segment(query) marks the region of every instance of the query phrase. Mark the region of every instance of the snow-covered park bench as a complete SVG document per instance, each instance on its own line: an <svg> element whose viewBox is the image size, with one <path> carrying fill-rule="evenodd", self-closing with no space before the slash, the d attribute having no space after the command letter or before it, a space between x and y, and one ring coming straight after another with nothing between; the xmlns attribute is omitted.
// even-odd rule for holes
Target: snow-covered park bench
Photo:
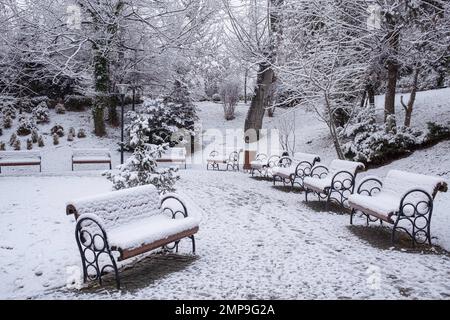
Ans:
<svg viewBox="0 0 450 320"><path fill-rule="evenodd" d="M109 164L109 168L112 169L112 163L111 154L108 149L74 149L72 152L72 171L74 171L74 165L79 164L77 165L86 164Z"/></svg>
<svg viewBox="0 0 450 320"><path fill-rule="evenodd" d="M218 148L212 151L207 159L207 170L215 170L220 171L220 165L226 166L226 171L230 170L233 171L240 171L240 155L242 151L241 149L232 149L228 148L224 149Z"/></svg>
<svg viewBox="0 0 450 320"><path fill-rule="evenodd" d="M341 160L333 160L329 167L318 165L313 168L309 177L304 178L305 199L308 203L308 194L311 193L316 194L320 200L326 199L326 207L328 208L331 201L335 201L343 207L348 209L348 197L354 192L355 186L355 181L357 174L365 169L364 163Z"/></svg>
<svg viewBox="0 0 450 320"><path fill-rule="evenodd" d="M289 162L289 158L284 156L288 154L281 151L274 151L270 157L266 154L262 153L257 154L254 160L250 162L252 177L257 172L262 176L266 176L266 177L270 175L269 169L273 168L277 166L283 166Z"/></svg>
<svg viewBox="0 0 450 320"><path fill-rule="evenodd" d="M185 148L169 148L166 152L162 154L160 158L157 159L157 162L164 163L173 163L184 164L185 169L187 169L187 159L186 161L187 152Z"/></svg>
<svg viewBox="0 0 450 320"><path fill-rule="evenodd" d="M39 171L42 172L41 161L41 156L40 152L36 151L0 151L0 174L2 167L8 167L31 166L39 166Z"/></svg>
<svg viewBox="0 0 450 320"><path fill-rule="evenodd" d="M148 185L125 190L112 192L69 202L67 206L67 215L74 215L77 221L76 228L76 241L81 255L84 277L84 282L97 280L102 284L102 278L107 270L115 272L117 287L120 288L120 280L117 265L115 260L122 261L159 248L178 251L178 245L183 238L190 238L195 252L195 240L194 236L199 230L199 220L189 216L186 205L180 197L174 194L168 194L161 197L154 185Z"/></svg>
<svg viewBox="0 0 450 320"><path fill-rule="evenodd" d="M304 178L310 175L313 168L321 159L318 155L309 154L303 153L295 153L293 158L288 157L280 162L278 166L272 168L273 181L275 186L277 181L281 182L285 185L290 184L293 189L296 185L303 189L305 188L303 184Z"/></svg>
<svg viewBox="0 0 450 320"><path fill-rule="evenodd" d="M393 244L395 240L395 234L398 229L405 231L412 239L413 245L418 244L423 244L427 242L431 245L430 225L433 208L433 201L438 191L446 192L448 188L444 179L425 175L406 172L395 170L391 170L387 175L383 182L377 177L366 177L360 184L356 194L349 196L349 204L352 210L350 223L353 224L354 215L358 212L362 213L366 218L367 224L378 221L393 224L392 237Z"/></svg>

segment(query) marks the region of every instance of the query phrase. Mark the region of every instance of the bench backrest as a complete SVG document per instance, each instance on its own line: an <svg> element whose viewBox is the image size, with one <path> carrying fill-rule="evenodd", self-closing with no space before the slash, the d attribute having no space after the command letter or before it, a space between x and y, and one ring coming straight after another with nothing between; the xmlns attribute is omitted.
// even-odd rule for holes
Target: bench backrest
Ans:
<svg viewBox="0 0 450 320"><path fill-rule="evenodd" d="M41 157L41 153L38 151L0 151L0 159L38 159Z"/></svg>
<svg viewBox="0 0 450 320"><path fill-rule="evenodd" d="M160 196L155 186L151 185L148 185L117 191L80 199L69 202L67 206L67 214L75 214L77 218L85 214L95 214L101 218L106 228L109 228L125 224L140 219L161 213L160 206Z"/></svg>
<svg viewBox="0 0 450 320"><path fill-rule="evenodd" d="M425 191L434 198L438 191L447 191L447 185L446 181L442 178L396 170L392 170L388 172L388 173L384 181L383 186L383 190L400 196L404 195L409 191L417 189L421 189Z"/></svg>
<svg viewBox="0 0 450 320"><path fill-rule="evenodd" d="M295 153L293 158L294 162L298 162L298 163L306 161L312 165L313 165L317 162L320 162L320 157L317 155L303 153L297 152L299 153Z"/></svg>
<svg viewBox="0 0 450 320"><path fill-rule="evenodd" d="M335 174L341 171L346 171L350 173L355 177L358 172L366 170L365 169L365 165L363 163L350 161L342 160L333 160L329 167L329 170L330 174Z"/></svg>
<svg viewBox="0 0 450 320"><path fill-rule="evenodd" d="M73 149L72 153L73 157L104 157L111 158L111 154L109 150L107 149Z"/></svg>
<svg viewBox="0 0 450 320"><path fill-rule="evenodd" d="M187 152L185 148L170 148L163 153L162 152L161 159L182 158L185 158L187 154Z"/></svg>

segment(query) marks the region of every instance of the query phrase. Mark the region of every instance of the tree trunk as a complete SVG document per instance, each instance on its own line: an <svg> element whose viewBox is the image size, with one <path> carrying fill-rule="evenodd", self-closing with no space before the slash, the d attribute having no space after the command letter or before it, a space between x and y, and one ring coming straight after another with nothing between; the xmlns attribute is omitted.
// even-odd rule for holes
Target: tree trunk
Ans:
<svg viewBox="0 0 450 320"><path fill-rule="evenodd" d="M390 48L391 54L387 61L388 80L385 97L385 106L384 119L385 123L389 122L390 130L396 130L395 109L395 100L397 81L399 68L397 58L399 42L400 35L395 22L395 17L388 15L386 18L390 30L387 40Z"/></svg>
<svg viewBox="0 0 450 320"><path fill-rule="evenodd" d="M253 97L251 103L247 116L245 123L246 142L249 143L255 142L254 139L259 140L260 134L260 130L262 129L263 119L266 111L265 106L269 103L267 103L274 74L272 69L269 64L265 63L261 63L259 69L257 80L257 86Z"/></svg>
<svg viewBox="0 0 450 320"><path fill-rule="evenodd" d="M269 105L270 94L272 94L271 86L274 81L274 71L271 66L276 60L276 51L281 39L281 33L282 33L279 14L277 10L283 5L284 0L271 0L268 2L269 8L269 18L270 24L269 28L270 38L270 42L268 50L268 56L267 61L260 63L254 97L252 99L245 123L245 139L247 143L258 141L260 137L260 131L262 128L263 119L266 112L266 109Z"/></svg>
<svg viewBox="0 0 450 320"><path fill-rule="evenodd" d="M248 101L247 89L248 77L248 72L249 72L247 68L245 72L244 87L244 100L246 105Z"/></svg>
<svg viewBox="0 0 450 320"><path fill-rule="evenodd" d="M94 131L97 136L102 136L106 135L106 131L104 121L104 108L108 105L107 100L107 95L109 91L109 86L110 82L109 75L109 60L105 57L101 51L95 48L94 67L95 88L97 93L93 109L94 125Z"/></svg>
<svg viewBox="0 0 450 320"><path fill-rule="evenodd" d="M395 118L395 101L396 91L398 72L398 68L396 64L392 62L388 62L388 81L386 90L385 103L385 108L384 119L386 123L388 117L390 116L394 116Z"/></svg>
<svg viewBox="0 0 450 320"><path fill-rule="evenodd" d="M367 91L368 98L369 102L369 105L374 108L375 106L375 91L373 86L372 84L368 86Z"/></svg>
<svg viewBox="0 0 450 320"><path fill-rule="evenodd" d="M418 88L418 79L420 71L418 67L415 71L410 98L407 105L406 106L403 102L403 96L401 102L403 106L405 109L405 117L404 126L406 127L410 127L411 125L412 114L415 101Z"/></svg>

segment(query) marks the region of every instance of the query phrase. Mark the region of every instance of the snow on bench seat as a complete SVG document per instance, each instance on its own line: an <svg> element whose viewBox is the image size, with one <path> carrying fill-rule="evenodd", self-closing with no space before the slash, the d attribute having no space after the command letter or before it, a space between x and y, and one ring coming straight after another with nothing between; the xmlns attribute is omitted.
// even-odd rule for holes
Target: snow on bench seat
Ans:
<svg viewBox="0 0 450 320"><path fill-rule="evenodd" d="M348 197L353 193L355 185L355 179L358 172L365 170L364 163L341 160L334 160L328 168L321 165L316 166L313 168L309 177L304 178L305 199L308 203L308 193L311 192L316 193L320 200L326 198L327 207L332 200L338 203L343 207L348 207Z"/></svg>
<svg viewBox="0 0 450 320"><path fill-rule="evenodd" d="M22 166L39 166L41 171L41 153L37 151L31 151L25 150L27 151L0 151L0 174L1 172L1 167Z"/></svg>
<svg viewBox="0 0 450 320"><path fill-rule="evenodd" d="M427 193L433 200L438 191L447 191L447 185L444 179L425 175L395 170L390 170L382 183L380 179L380 191L373 195L369 192L363 192L364 182L376 179L376 177L369 177L361 181L358 193L350 196L349 201L351 208L362 211L390 223L396 222L391 218L402 210L401 205L402 199L409 193L415 190L422 190L427 194L421 193L412 194L408 197L408 201L411 205L416 206L423 202L428 202Z"/></svg>
<svg viewBox="0 0 450 320"><path fill-rule="evenodd" d="M239 163L240 155L243 149L227 148L217 148L212 151L209 155L207 159L207 170L220 170L220 165L226 165L226 170L239 171Z"/></svg>
<svg viewBox="0 0 450 320"><path fill-rule="evenodd" d="M117 250L120 254L118 260L122 261L140 254L175 243L174 248L178 249L178 243L185 238L191 238L195 253L195 242L194 235L199 231L199 220L194 216L189 216L185 202L175 194L168 194L161 197L154 185L147 185L124 190L116 191L75 200L69 201L66 210L68 215L75 215L77 221L76 238L82 259L85 277L87 281L88 268L94 268L97 274L96 279L101 280L103 268L108 267L115 270L118 288L120 283L114 256L110 253ZM101 267L94 265L99 263L99 256L103 253L109 255L112 264ZM88 258L86 252L92 253Z"/></svg>
<svg viewBox="0 0 450 320"><path fill-rule="evenodd" d="M273 175L288 179L297 173L298 169L303 168L311 168L318 162L320 162L320 156L312 154L302 153L295 153L293 158L291 158L290 165L283 167L284 166L274 167L272 170Z"/></svg>
<svg viewBox="0 0 450 320"><path fill-rule="evenodd" d="M347 172L353 176L353 179L358 172L365 169L364 163L341 160L333 160L328 169L328 174L324 177L306 177L304 180L305 187L314 191L322 193L326 193L332 186L333 179L340 173ZM339 182L344 182L343 180ZM349 183L352 181L348 181Z"/></svg>
<svg viewBox="0 0 450 320"><path fill-rule="evenodd" d="M72 172L74 169L74 164L109 164L112 170L112 163L111 154L108 149L74 149L72 152Z"/></svg>
<svg viewBox="0 0 450 320"><path fill-rule="evenodd" d="M162 215L157 215L150 217L111 229L108 233L110 245L115 248L131 250L163 240L168 239L170 236L175 235L198 228L198 220L192 217L189 217L181 219L175 219Z"/></svg>

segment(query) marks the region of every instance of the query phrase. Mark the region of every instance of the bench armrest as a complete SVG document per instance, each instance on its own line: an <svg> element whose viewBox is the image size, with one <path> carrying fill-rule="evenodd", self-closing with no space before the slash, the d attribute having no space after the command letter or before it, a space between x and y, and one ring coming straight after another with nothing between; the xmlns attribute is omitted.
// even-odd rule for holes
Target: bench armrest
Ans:
<svg viewBox="0 0 450 320"><path fill-rule="evenodd" d="M375 176L370 176L366 177L361 181L357 190L357 193L366 195L371 196L381 191L383 184L383 183L379 177Z"/></svg>
<svg viewBox="0 0 450 320"><path fill-rule="evenodd" d="M186 219L188 216L188 212L186 204L184 202L178 195L174 194L166 194L161 198L160 203L160 207L163 211L167 211L171 213L173 219L174 219L178 216L176 215L182 214ZM181 208L176 209L165 206L165 202L169 200L175 200L180 206L181 204Z"/></svg>
<svg viewBox="0 0 450 320"><path fill-rule="evenodd" d="M282 167L286 168L291 167L293 162L292 158L291 158L287 156L282 156L276 164L275 166L278 167Z"/></svg>
<svg viewBox="0 0 450 320"><path fill-rule="evenodd" d="M422 189L418 188L407 192L402 196L399 208L399 216L413 217L431 215L433 207L433 197L426 191ZM418 195L423 197L423 199L418 199ZM411 201L415 195L416 201Z"/></svg>
<svg viewBox="0 0 450 320"><path fill-rule="evenodd" d="M276 167L279 162L280 162L281 158L280 156L274 155L275 156L271 156L268 160L267 163L269 168L271 168Z"/></svg>
<svg viewBox="0 0 450 320"><path fill-rule="evenodd" d="M326 166L320 165L316 166L311 170L311 172L310 176L314 178L318 178L320 179L324 178L329 174L329 170Z"/></svg>
<svg viewBox="0 0 450 320"><path fill-rule="evenodd" d="M300 161L302 162L298 163L295 171L295 175L298 177L303 177L310 176L312 173L313 164L307 161Z"/></svg>
<svg viewBox="0 0 450 320"><path fill-rule="evenodd" d="M343 170L338 172L334 175L332 179L331 186L334 190L349 190L353 193L354 188L355 184L355 176L351 173L348 171Z"/></svg>
<svg viewBox="0 0 450 320"><path fill-rule="evenodd" d="M262 161L267 160L268 156L266 154L262 153L258 153L255 158L255 161Z"/></svg>

